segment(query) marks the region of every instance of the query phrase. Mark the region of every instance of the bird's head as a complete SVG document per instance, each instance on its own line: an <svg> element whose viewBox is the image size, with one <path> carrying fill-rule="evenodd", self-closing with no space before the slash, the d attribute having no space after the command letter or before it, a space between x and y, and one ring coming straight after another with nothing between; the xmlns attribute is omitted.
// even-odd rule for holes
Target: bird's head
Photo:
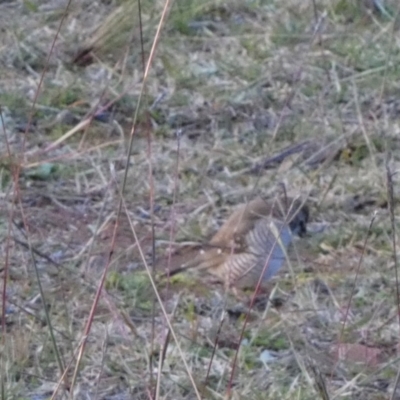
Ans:
<svg viewBox="0 0 400 400"><path fill-rule="evenodd" d="M299 200L295 200L290 206L289 211L289 226L293 234L295 234L301 237L305 236L307 232L307 224L309 220L309 207Z"/></svg>

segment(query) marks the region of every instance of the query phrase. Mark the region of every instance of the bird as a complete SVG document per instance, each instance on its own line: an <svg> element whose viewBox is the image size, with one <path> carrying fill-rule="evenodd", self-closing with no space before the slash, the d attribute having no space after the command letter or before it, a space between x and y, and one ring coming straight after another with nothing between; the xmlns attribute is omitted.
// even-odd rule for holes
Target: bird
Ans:
<svg viewBox="0 0 400 400"><path fill-rule="evenodd" d="M292 243L294 235L303 236L307 233L306 227L309 217L309 207L300 200L283 197L277 198L272 201L266 201L262 196L258 196L251 201L238 206L209 242L203 245L192 246L189 250L180 254L184 261L176 264L172 255L172 268L164 274L170 276L193 268L199 271L205 271L214 276L229 288L252 289L257 288L259 280L262 287L279 272L287 258L287 250Z"/></svg>

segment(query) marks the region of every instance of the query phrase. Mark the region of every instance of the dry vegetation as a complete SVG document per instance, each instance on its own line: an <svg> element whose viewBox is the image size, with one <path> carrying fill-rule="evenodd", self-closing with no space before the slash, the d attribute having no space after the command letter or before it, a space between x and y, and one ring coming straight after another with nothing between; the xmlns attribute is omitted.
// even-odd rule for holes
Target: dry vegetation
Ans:
<svg viewBox="0 0 400 400"><path fill-rule="evenodd" d="M142 97L143 63L147 61L164 5L161 1L142 0L140 21L136 2L74 2L67 8L59 2L0 1L0 99L1 113L0 168L2 279L1 398L36 399L50 398L103 399L274 399L400 399L395 389L399 363L399 326L395 258L399 188L393 173L394 219L390 219L387 185L387 167L395 174L400 162L400 30L397 1L333 0L175 1L164 22ZM311 236L298 246L299 259L294 275L285 270L271 286L271 301L259 301L251 311L207 277L185 274L168 283L156 279L157 300L144 265L166 255L170 243L202 241L215 231L234 206L258 193L271 195L283 182L289 193L307 197L312 210ZM141 98L129 160L126 155L136 108ZM105 272L104 286L94 314L90 315ZM169 333L164 310L174 329ZM78 352L86 337L83 354Z"/></svg>

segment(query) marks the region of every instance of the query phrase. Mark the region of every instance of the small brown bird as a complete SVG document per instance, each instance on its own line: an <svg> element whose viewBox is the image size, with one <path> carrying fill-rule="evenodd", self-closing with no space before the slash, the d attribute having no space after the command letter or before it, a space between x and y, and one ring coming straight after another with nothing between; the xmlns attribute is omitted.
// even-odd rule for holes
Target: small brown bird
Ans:
<svg viewBox="0 0 400 400"><path fill-rule="evenodd" d="M279 271L287 258L286 250L293 240L293 233L301 236L305 234L309 215L308 207L299 200L285 199L279 198L267 203L262 197L258 197L248 203L238 207L218 231L206 245L191 247L187 254L183 254L184 261L176 265L173 255L172 262L173 267L167 275L171 276L188 269L193 268L206 271L225 283L227 287L248 288L255 288L262 274L261 284L266 283Z"/></svg>

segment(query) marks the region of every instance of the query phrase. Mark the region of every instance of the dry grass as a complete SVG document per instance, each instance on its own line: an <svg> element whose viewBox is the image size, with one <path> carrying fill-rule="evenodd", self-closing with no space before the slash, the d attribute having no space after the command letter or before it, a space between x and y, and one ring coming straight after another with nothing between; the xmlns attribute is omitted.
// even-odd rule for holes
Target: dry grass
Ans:
<svg viewBox="0 0 400 400"><path fill-rule="evenodd" d="M399 30L397 2L327 0L313 1L175 1L165 21L140 105L121 211L117 221L132 121L142 88L143 64L141 45L147 61L164 3L143 0L141 41L137 4L78 1L66 10L56 3L8 2L0 3L0 99L1 113L0 170L2 274L3 318L1 346L1 398L66 398L64 381L75 399L188 399L201 398L264 399L365 399L400 398L394 390L398 370L399 324L393 249L398 211L397 175L393 174L393 224L387 211L386 162L390 153L389 169L395 174L399 167ZM258 193L272 194L282 182L290 194L307 196L312 209L312 236L298 247L300 261L295 276L283 273L271 286L273 302L258 303L250 313L243 340L239 342L248 308L207 278L184 274L168 284L156 280L157 300L144 265L166 255L170 242L201 241L215 231L234 206ZM93 316L91 312L105 270L104 287ZM82 355L78 352L89 326L90 330ZM168 314L173 330L169 330L164 313Z"/></svg>

